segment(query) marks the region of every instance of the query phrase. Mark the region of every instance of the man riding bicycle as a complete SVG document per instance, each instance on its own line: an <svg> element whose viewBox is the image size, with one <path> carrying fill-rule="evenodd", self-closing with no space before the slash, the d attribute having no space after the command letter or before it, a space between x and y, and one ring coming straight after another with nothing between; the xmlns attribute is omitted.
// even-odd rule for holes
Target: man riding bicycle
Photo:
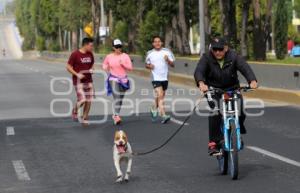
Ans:
<svg viewBox="0 0 300 193"><path fill-rule="evenodd" d="M206 93L209 89L209 87L213 87L223 89L235 88L240 86L237 72L239 71L246 79L249 84L250 88L255 89L258 87L257 80L253 71L247 62L240 56L234 51L229 49L226 41L222 38L214 38L210 45L210 49L209 53L203 54L195 70L194 77L197 85L200 89L200 91ZM223 139L222 130L221 132L220 126L222 123L222 117L220 113L211 112L209 119L209 136L208 151L209 155L213 155L219 153L218 145ZM246 134L246 129L244 125L245 117L242 106L243 102L242 100L242 96L240 96L241 109L239 117L241 134ZM221 99L221 94L216 94L211 97L219 103ZM216 106L220 106L213 103L209 102L209 104L212 109Z"/></svg>

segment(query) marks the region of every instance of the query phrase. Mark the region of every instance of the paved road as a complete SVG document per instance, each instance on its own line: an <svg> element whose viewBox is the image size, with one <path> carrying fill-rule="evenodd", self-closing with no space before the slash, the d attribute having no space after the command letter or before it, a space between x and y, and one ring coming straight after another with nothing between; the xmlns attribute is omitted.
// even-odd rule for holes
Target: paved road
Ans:
<svg viewBox="0 0 300 193"><path fill-rule="evenodd" d="M9 56L0 60L0 153L0 193L7 193L102 193L106 192L157 193L194 193L202 192L213 193L217 192L244 193L281 193L285 192L292 193L300 192L300 156L299 152L300 138L299 118L300 107L265 102L264 115L259 117L249 117L247 123L249 134L244 137L247 147L240 155L240 179L232 182L229 177L219 175L215 160L207 156L206 152L207 140L207 122L206 117L193 115L184 130L165 148L153 154L143 157L134 158L132 179L129 184L118 185L114 184L115 172L112 161L112 141L115 128L112 124L109 116L107 122L92 124L89 128L84 128L79 124L72 121L69 116L57 117L50 111L51 102L58 99L64 101L54 103L53 108L55 113L62 115L68 112L68 101L74 101L74 93L60 96L50 91L50 83L57 77L69 77L62 64L37 60L14 60ZM152 123L147 112L150 104L146 100L151 99L151 86L148 79L132 76L135 87L135 92L127 96L127 109L123 110L124 118L124 123L120 128L126 130L133 147L137 151L148 150L164 141L179 125L184 118L179 115L192 108L193 104L188 104L199 98L199 94L190 88L177 85L171 85L167 104L175 103L173 112L170 107L174 120L168 124ZM101 120L111 114L109 98L100 93L97 98L102 101L95 102L92 111L92 120ZM54 90L60 92L66 92L69 86L68 80L61 79L54 82ZM98 75L94 75L97 92L103 90L102 78ZM0 36L0 47L6 44L5 39ZM204 112L204 102L199 109ZM251 109L252 114L260 109ZM108 104L108 111L104 109Z"/></svg>

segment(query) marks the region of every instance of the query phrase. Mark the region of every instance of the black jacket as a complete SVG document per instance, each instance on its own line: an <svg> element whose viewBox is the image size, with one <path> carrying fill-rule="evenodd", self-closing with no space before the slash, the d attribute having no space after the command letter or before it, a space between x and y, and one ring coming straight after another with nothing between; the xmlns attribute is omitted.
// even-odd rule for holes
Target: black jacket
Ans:
<svg viewBox="0 0 300 193"><path fill-rule="evenodd" d="M248 83L254 80L257 80L253 71L247 62L234 51L228 50L225 55L223 68L221 69L219 64L211 52L204 54L199 61L197 66L195 70L194 76L197 86L199 86L199 81L204 81L207 85L219 88L223 88L223 89L232 87L239 86L239 81L237 71L240 71L243 76L247 79Z"/></svg>

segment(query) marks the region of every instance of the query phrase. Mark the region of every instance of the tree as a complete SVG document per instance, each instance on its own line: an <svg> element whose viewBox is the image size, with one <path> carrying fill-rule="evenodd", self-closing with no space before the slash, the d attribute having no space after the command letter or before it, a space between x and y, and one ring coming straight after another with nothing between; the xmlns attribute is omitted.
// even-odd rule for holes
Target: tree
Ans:
<svg viewBox="0 0 300 193"><path fill-rule="evenodd" d="M90 1L82 0L60 0L59 3L59 24L63 30L71 31L72 33L72 49L76 49L79 47L79 43L78 39L79 35L79 30L83 28L84 26L92 21L91 8L91 3Z"/></svg>
<svg viewBox="0 0 300 193"><path fill-rule="evenodd" d="M111 10L113 14L114 20L118 21L122 21L128 24L128 50L131 52L136 52L138 47L136 39L138 30L138 27L140 23L144 18L146 14L145 10L150 10L151 6L147 7L150 2L152 1L148 0L129 0L131 1L125 0L107 0L106 3L106 7Z"/></svg>
<svg viewBox="0 0 300 193"><path fill-rule="evenodd" d="M262 1L256 0L252 0L253 8L253 51L254 59L257 60L266 60L266 43L268 39L269 38L270 38L271 29L271 25L272 5L272 0L266 0L266 5L261 2ZM265 12L262 16L263 11L261 10L265 10ZM263 6L265 6L265 9L262 9ZM265 20L262 19L265 18Z"/></svg>
<svg viewBox="0 0 300 193"><path fill-rule="evenodd" d="M275 16L275 51L277 59L284 59L287 52L287 48L286 43L287 43L288 27L288 14L287 5L286 1L278 1L277 4Z"/></svg>
<svg viewBox="0 0 300 193"><path fill-rule="evenodd" d="M185 9L184 0L179 0L178 5L179 3L178 18L179 36L181 36L181 40L179 40L182 44L183 45L178 47L180 53L185 55L189 54L187 55L191 54L189 43L188 34L189 36L189 31L187 23L186 24Z"/></svg>
<svg viewBox="0 0 300 193"><path fill-rule="evenodd" d="M159 17L154 10L152 10L147 13L145 20L140 22L139 28L138 39L137 37L138 44L142 54L145 55L146 51L148 51L151 47L152 43L152 39L154 35L158 35L160 31L159 32L159 28L156 27L161 25L161 21Z"/></svg>
<svg viewBox="0 0 300 193"><path fill-rule="evenodd" d="M100 43L99 33L100 21L100 1L98 0L91 0L91 2L92 8L91 6L92 14L93 31L93 32L95 39L95 43L97 49Z"/></svg>
<svg viewBox="0 0 300 193"><path fill-rule="evenodd" d="M246 58L247 57L248 57L247 40L247 28L248 24L249 12L251 1L252 0L244 0L242 4L242 25L240 35L240 42L241 48L240 46L241 51L241 55Z"/></svg>
<svg viewBox="0 0 300 193"><path fill-rule="evenodd" d="M223 30L223 34L225 38L233 48L236 48L237 42L237 36L236 17L236 7L235 0L229 0L231 1L225 0L219 0L221 13L222 13L222 20Z"/></svg>
<svg viewBox="0 0 300 193"><path fill-rule="evenodd" d="M32 21L31 15L29 9L30 11L31 0L17 0L16 3L16 7L15 11L16 21L17 26L19 27L20 33L24 38L23 47L24 50L27 50L34 49L35 45L35 37L31 35L35 33L34 28L30 27L33 26Z"/></svg>

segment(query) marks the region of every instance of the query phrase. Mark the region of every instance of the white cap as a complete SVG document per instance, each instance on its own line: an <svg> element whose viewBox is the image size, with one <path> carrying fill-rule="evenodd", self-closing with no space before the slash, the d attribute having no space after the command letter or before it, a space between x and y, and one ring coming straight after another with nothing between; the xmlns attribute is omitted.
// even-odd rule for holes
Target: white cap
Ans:
<svg viewBox="0 0 300 193"><path fill-rule="evenodd" d="M114 40L113 41L113 46L120 45L122 45L122 43L120 39L116 39Z"/></svg>

